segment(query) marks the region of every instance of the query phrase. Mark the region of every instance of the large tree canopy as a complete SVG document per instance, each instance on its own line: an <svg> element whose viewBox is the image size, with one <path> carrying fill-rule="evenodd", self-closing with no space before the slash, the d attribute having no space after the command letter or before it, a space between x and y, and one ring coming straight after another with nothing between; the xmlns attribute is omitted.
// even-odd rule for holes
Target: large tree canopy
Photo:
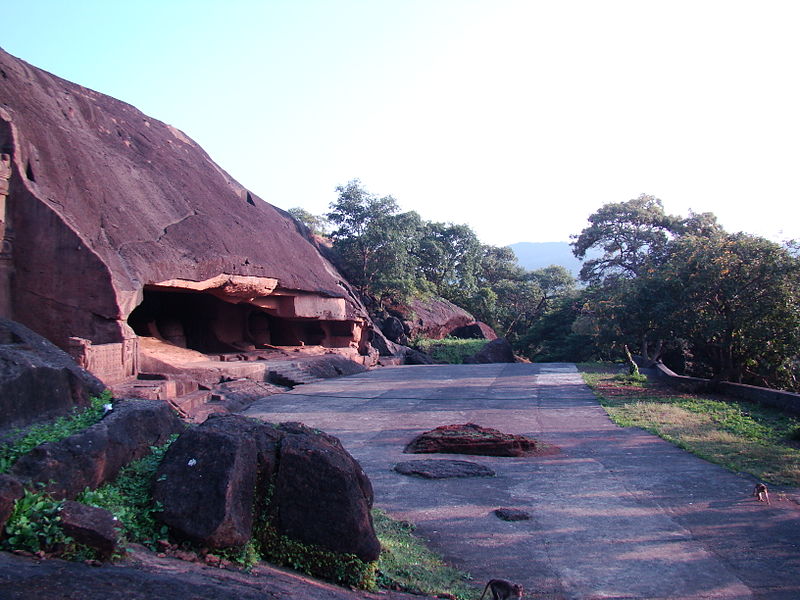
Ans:
<svg viewBox="0 0 800 600"><path fill-rule="evenodd" d="M662 253L671 237L682 229L682 222L679 218L665 214L661 200L644 194L636 199L618 203L606 204L589 217L589 225L577 236L573 236L573 252L577 258L584 259L589 248L603 250L602 256L584 261L579 278L586 282L597 283L607 278L632 278L641 274L647 261Z"/></svg>
<svg viewBox="0 0 800 600"><path fill-rule="evenodd" d="M340 263L350 280L361 293L377 296L404 294L414 287L413 277L414 271L411 249L416 245L422 223L416 212L400 213L395 199L390 196L378 197L368 192L358 180L352 180L345 185L337 187L338 199L331 204L327 219L335 228L330 234L334 249L340 258Z"/></svg>
<svg viewBox="0 0 800 600"><path fill-rule="evenodd" d="M586 260L580 276L588 283L582 315L594 321L594 338L600 346L621 348L625 343L637 348L643 356L657 360L664 348L680 349L681 359L691 374L735 381L797 389L796 374L800 349L800 262L792 247L743 233L731 234L724 231L712 213L692 214L684 219L664 214L660 201L650 196L642 196L636 200L604 206L589 218L590 225L573 242L574 253L582 258L591 247L604 251L600 259Z"/></svg>

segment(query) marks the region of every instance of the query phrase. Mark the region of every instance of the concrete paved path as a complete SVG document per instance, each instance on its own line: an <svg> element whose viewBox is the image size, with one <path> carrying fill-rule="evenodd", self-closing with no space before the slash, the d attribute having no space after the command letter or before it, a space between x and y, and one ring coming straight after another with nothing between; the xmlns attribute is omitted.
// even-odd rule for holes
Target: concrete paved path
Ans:
<svg viewBox="0 0 800 600"><path fill-rule="evenodd" d="M789 500L760 504L750 496L755 480L727 472L638 429L623 429L612 424L572 364L506 364L496 365L396 367L303 386L290 393L264 398L244 413L274 422L296 420L336 435L363 466L373 482L377 506L395 516L417 523L419 533L450 562L470 572L478 583L497 576L524 584L527 598L572 599L800 599L800 506ZM560 454L543 457L509 458L402 454L403 446L417 434L440 425L468 422L530 436L561 448ZM391 469L399 461L434 458L460 458L489 466L498 473L494 478L426 480L400 475ZM504 522L491 512L498 507L521 508L534 516L529 521Z"/></svg>

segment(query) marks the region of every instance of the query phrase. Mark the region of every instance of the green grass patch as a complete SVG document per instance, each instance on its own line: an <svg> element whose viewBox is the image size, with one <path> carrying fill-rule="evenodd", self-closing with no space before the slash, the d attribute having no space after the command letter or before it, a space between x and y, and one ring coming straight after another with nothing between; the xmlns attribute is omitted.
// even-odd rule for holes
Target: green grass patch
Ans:
<svg viewBox="0 0 800 600"><path fill-rule="evenodd" d="M641 427L703 458L737 472L746 472L770 483L800 486L800 445L798 439L800 420L773 408L728 398L679 392L657 383L629 383L617 378L618 368L608 365L579 364L583 378L599 398L601 404L614 422L623 427Z"/></svg>
<svg viewBox="0 0 800 600"><path fill-rule="evenodd" d="M57 418L51 422L34 425L26 429L24 433L16 431L15 440L0 446L0 473L6 473L20 457L43 443L59 441L87 428L100 420L104 413L104 406L112 402L111 392L107 389L101 396L92 398L90 406L84 409L74 409L70 414Z"/></svg>
<svg viewBox="0 0 800 600"><path fill-rule="evenodd" d="M373 516L376 532L381 543L382 551L378 563L378 582L381 587L429 596L449 594L460 600L465 600L479 596L476 588L468 583L470 576L444 563L440 557L427 548L423 541L413 534L414 528L412 524L392 519L383 511L373 510Z"/></svg>
<svg viewBox="0 0 800 600"><path fill-rule="evenodd" d="M482 349L488 342L488 340L482 339L470 339L446 338L437 340L425 338L421 338L414 341L414 346L418 349L430 355L437 363L456 364L463 364L464 359L474 354Z"/></svg>

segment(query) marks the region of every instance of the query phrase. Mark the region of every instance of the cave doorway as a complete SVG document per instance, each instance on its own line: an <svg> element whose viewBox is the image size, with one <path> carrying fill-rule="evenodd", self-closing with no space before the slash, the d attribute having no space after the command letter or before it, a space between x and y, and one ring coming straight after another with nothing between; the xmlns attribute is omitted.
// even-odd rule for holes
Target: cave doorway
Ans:
<svg viewBox="0 0 800 600"><path fill-rule="evenodd" d="M235 345L235 336L230 335L237 328L232 326L241 307L227 303L209 294L186 291L166 291L145 289L142 302L129 316L128 323L137 335L155 337L177 346L205 353L233 352L238 349Z"/></svg>
<svg viewBox="0 0 800 600"><path fill-rule="evenodd" d="M316 319L289 319L276 316L269 311L246 303L235 303L227 302L212 294L188 290L168 289L156 289L145 287L143 294L143 300L129 316L128 323L135 333L140 336L155 337L180 347L194 350L207 354L237 352L262 349L277 346L306 346L347 347L354 339L354 324L349 321L327 321Z"/></svg>

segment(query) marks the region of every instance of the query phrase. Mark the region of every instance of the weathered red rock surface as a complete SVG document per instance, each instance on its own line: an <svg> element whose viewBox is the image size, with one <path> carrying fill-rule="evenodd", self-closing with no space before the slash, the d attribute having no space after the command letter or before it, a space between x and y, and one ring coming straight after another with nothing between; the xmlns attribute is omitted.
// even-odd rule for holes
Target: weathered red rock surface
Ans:
<svg viewBox="0 0 800 600"><path fill-rule="evenodd" d="M98 396L104 389L103 384L89 373L76 365L71 357L44 338L19 323L0 318L0 429L24 426L38 420L65 414L77 407L84 407L89 404L90 396Z"/></svg>
<svg viewBox="0 0 800 600"><path fill-rule="evenodd" d="M537 444L535 440L523 436L504 433L498 430L480 426L472 423L441 426L418 436L407 445L404 452L409 453L440 453L512 457L530 455L537 453Z"/></svg>
<svg viewBox="0 0 800 600"><path fill-rule="evenodd" d="M11 159L5 213L1 217L4 258L10 259L13 271L11 302L14 317L65 349L71 336L99 344L120 343L132 336L126 320L152 285L169 292L149 303L159 309L193 294L204 296L191 307L201 317L213 308L210 326L220 344L238 342L231 323L240 304L287 319L350 323L343 326L278 332L290 343L320 343L345 346L363 334L352 323L363 323L367 314L340 275L293 219L238 183L184 133L116 99L72 83L34 67L0 50L0 152ZM254 343L281 343L268 339L266 322L249 319L249 312L238 317ZM163 335L192 337L192 332L176 332L170 314L162 314ZM224 120L224 114L208 117Z"/></svg>
<svg viewBox="0 0 800 600"><path fill-rule="evenodd" d="M453 330L475 322L474 318L469 312L442 298L433 297L425 299L415 298L406 305L397 304L391 307L391 311L401 316L405 326L408 330L407 334L410 339L420 336L432 339L441 339L449 335Z"/></svg>

